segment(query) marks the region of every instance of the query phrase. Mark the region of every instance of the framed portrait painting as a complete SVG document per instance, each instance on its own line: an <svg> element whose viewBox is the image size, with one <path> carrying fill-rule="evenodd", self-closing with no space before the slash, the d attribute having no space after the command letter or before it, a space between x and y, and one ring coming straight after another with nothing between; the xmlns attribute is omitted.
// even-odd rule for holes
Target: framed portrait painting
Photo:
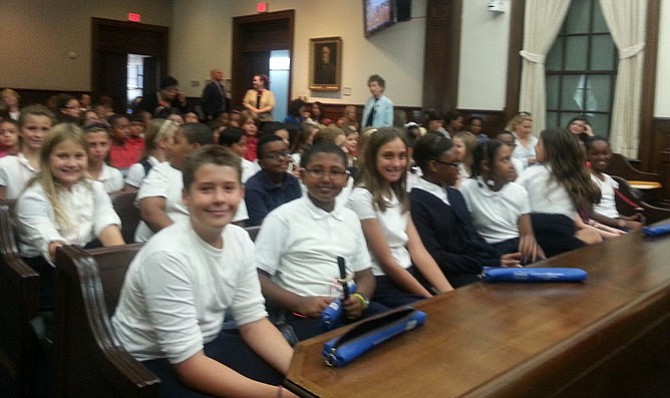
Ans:
<svg viewBox="0 0 670 398"><path fill-rule="evenodd" d="M324 38L316 38L310 39L310 68L309 89L313 91L340 91L341 85L342 41L340 37L328 37Z"/></svg>

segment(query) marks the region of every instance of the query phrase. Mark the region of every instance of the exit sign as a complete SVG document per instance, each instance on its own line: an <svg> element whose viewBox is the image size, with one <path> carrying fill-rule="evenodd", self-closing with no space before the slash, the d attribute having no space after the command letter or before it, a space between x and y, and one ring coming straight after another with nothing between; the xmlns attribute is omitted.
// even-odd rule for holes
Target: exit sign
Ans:
<svg viewBox="0 0 670 398"><path fill-rule="evenodd" d="M268 12L268 3L266 2L258 2L256 5L256 11L259 13L263 13Z"/></svg>
<svg viewBox="0 0 670 398"><path fill-rule="evenodd" d="M141 22L141 15L138 13L128 13L128 21L135 22Z"/></svg>

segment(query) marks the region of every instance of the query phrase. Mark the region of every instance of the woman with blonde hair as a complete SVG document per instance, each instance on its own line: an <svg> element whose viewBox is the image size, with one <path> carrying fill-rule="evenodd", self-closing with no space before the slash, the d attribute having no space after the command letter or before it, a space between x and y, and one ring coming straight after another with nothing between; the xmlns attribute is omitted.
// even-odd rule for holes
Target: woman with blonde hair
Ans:
<svg viewBox="0 0 670 398"><path fill-rule="evenodd" d="M533 120L531 114L527 112L520 112L507 123L506 130L511 132L515 137L515 141L516 145L512 155L513 157L522 161L524 169L536 163L536 155L535 148L538 142L538 138L532 135L532 124Z"/></svg>

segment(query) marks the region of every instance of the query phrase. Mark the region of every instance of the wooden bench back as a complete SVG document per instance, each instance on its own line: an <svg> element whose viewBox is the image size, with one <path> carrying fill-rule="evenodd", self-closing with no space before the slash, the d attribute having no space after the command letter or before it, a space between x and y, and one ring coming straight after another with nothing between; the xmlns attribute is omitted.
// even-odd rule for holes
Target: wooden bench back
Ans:
<svg viewBox="0 0 670 398"><path fill-rule="evenodd" d="M134 242L134 235L140 220L140 216L139 209L135 206L134 202L138 192L119 192L110 196L114 209L121 219L122 225L121 231L125 242L130 243Z"/></svg>
<svg viewBox="0 0 670 398"><path fill-rule="evenodd" d="M644 172L635 168L627 158L621 154L614 152L612 158L605 172L610 175L614 176L618 176L631 181L651 181L660 182L659 174L656 173Z"/></svg>
<svg viewBox="0 0 670 398"><path fill-rule="evenodd" d="M11 212L13 201L0 201L0 365L0 370L9 380L10 395L29 396L35 383L38 349L37 340L29 322L37 315L39 298L39 275L20 258L15 240L16 232L12 221Z"/></svg>
<svg viewBox="0 0 670 398"><path fill-rule="evenodd" d="M58 250L56 256L56 336L55 381L56 397L86 396L97 397L159 397L159 380L122 347L112 328L110 318L116 306L127 268L141 246L137 244L127 245L86 251L78 247L66 246Z"/></svg>
<svg viewBox="0 0 670 398"><path fill-rule="evenodd" d="M628 183L624 178L618 176L612 175L612 177L619 185L619 193L626 198L625 199L621 198L617 193L616 200L617 211L622 215L628 216L638 212L642 213L645 216L647 224L652 224L670 218L670 209L658 207L641 200L639 193L632 189Z"/></svg>

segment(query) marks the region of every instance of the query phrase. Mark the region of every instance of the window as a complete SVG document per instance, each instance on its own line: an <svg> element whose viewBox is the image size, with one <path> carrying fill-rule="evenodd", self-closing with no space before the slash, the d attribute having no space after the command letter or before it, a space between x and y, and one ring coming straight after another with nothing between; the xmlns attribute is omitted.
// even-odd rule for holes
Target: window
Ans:
<svg viewBox="0 0 670 398"><path fill-rule="evenodd" d="M565 21L557 38L546 59L547 126L557 126L566 127L569 120L576 116L586 116L597 135L608 136L617 70L618 54L597 0L572 0Z"/></svg>

